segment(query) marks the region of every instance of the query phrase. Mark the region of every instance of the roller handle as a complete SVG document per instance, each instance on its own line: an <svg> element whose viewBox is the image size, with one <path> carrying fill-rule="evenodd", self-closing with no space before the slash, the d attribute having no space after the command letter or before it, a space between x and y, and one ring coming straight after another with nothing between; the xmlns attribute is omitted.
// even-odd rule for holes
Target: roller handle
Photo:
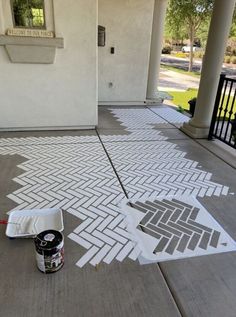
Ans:
<svg viewBox="0 0 236 317"><path fill-rule="evenodd" d="M8 223L8 221L6 220L0 220L0 224L5 225L9 224Z"/></svg>

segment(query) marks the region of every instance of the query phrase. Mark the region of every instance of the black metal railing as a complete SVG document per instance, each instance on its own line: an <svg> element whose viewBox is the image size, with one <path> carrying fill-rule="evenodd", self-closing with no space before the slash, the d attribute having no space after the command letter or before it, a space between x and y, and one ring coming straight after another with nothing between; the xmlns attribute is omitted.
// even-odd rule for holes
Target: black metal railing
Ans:
<svg viewBox="0 0 236 317"><path fill-rule="evenodd" d="M236 148L236 87L236 79L228 78L225 74L221 74L218 89L214 108L211 125L210 127L208 139L211 140L215 138L220 140L234 148Z"/></svg>

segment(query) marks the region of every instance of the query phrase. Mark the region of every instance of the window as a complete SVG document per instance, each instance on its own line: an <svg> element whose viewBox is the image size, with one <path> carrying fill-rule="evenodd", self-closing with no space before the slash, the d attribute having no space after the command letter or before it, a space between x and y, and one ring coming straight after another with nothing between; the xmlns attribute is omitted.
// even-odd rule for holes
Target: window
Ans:
<svg viewBox="0 0 236 317"><path fill-rule="evenodd" d="M12 0L12 9L14 25L15 27L36 28L45 28L44 2L44 0Z"/></svg>

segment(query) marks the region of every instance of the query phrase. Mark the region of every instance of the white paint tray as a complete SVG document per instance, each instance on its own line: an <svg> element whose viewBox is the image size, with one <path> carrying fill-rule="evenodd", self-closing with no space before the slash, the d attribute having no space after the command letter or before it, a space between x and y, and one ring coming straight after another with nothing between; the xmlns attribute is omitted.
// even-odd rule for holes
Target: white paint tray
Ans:
<svg viewBox="0 0 236 317"><path fill-rule="evenodd" d="M16 210L12 211L9 215L8 222L6 230L6 235L11 238L27 238L34 237L41 232L47 230L52 230L63 231L64 229L62 210L58 208L50 208L48 209L42 209L20 210Z"/></svg>

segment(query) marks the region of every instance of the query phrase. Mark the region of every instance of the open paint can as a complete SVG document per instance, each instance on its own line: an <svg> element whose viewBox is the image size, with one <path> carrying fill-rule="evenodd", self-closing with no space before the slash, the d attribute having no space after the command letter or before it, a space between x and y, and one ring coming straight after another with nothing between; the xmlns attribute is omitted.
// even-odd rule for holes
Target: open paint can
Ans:
<svg viewBox="0 0 236 317"><path fill-rule="evenodd" d="M36 249L36 259L38 268L41 272L46 273L52 273L57 271L63 266L64 262L64 240L63 235L59 231L53 230L47 230L38 234L34 240Z"/></svg>

